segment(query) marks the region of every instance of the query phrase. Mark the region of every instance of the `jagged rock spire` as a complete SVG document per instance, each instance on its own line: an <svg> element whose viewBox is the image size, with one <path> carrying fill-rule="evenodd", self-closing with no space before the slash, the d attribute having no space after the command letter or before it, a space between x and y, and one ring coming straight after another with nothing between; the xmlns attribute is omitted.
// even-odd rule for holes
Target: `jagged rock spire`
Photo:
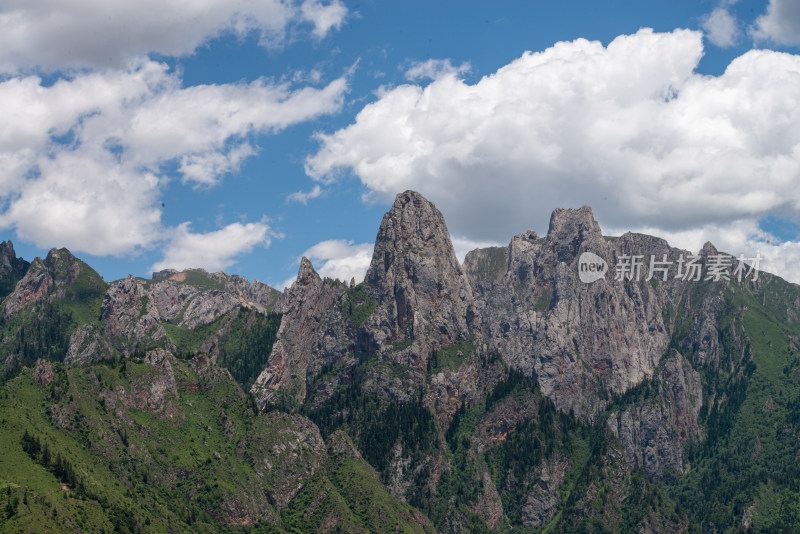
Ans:
<svg viewBox="0 0 800 534"><path fill-rule="evenodd" d="M0 243L0 276L2 276L11 273L13 269L13 263L16 258L16 254L12 242L9 240Z"/></svg>
<svg viewBox="0 0 800 534"><path fill-rule="evenodd" d="M446 344L467 337L469 329L466 320L468 306L473 300L471 287L456 257L444 218L435 205L416 192L407 191L398 194L392 207L384 216L377 237L371 264L366 276L366 282L381 305L379 316L380 324L391 338L405 338L426 339L435 344Z"/></svg>

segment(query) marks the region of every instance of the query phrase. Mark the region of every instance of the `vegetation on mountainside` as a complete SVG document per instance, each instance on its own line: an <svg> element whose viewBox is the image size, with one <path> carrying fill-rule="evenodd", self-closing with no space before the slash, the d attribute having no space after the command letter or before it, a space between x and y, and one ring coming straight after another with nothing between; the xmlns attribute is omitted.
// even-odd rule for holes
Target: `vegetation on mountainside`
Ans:
<svg viewBox="0 0 800 534"><path fill-rule="evenodd" d="M63 361L67 351L70 337L77 328L99 318L101 304L107 285L97 273L83 262L66 253L61 255L59 262L60 268L65 270L71 262L77 263L79 270L77 278L66 284L64 290L65 297L61 299L43 298L30 305L20 313L8 319L0 312L0 383L16 374L23 366L30 366L39 358L55 361Z"/></svg>
<svg viewBox="0 0 800 534"><path fill-rule="evenodd" d="M800 295L799 287L762 272L762 280L756 289L732 282L729 288L705 288L705 291L717 291L723 302L719 316L720 364L692 362L703 376L705 401L701 416L707 434L704 442L687 450L689 472L674 483L671 491L705 531L737 529L750 522L755 531L787 532L800 530L800 449L797 442L800 437L800 323L787 303L795 301ZM675 345L691 354L690 350L682 342L690 316L684 316L676 329Z"/></svg>
<svg viewBox="0 0 800 534"><path fill-rule="evenodd" d="M312 380L310 398L302 404L279 403L258 415L246 392L265 366L283 316L239 308L194 329L162 323L179 356L169 360L175 389L164 368L145 363L142 350L128 359L75 367L62 365L71 333L99 317L105 282L81 262L78 277L64 287L63 298L45 298L0 322L0 531L180 532L313 532L332 526L348 532L392 531L411 532L460 527L471 532L489 531L487 506L501 504L494 530L505 532L630 532L669 529L697 532L755 531L800 532L800 364L800 288L764 273L757 284L703 282L687 286L679 305L661 311L672 338L668 354L683 354L702 378L701 440L685 442L684 473L653 481L630 465L604 419L610 412L657 401L662 383L648 379L620 395L608 395L608 404L591 425L562 412L540 390L536 378L507 367L498 351L490 353L474 338L435 349L416 367L383 359L402 356L415 341L401 338L380 354L351 354L354 365L338 360L323 366ZM347 290L343 309L354 326L363 326L377 307L363 284ZM530 527L532 496L553 496L553 507L536 528ZM451 378L470 369L479 377L476 397L466 395ZM53 381L40 386L29 370L39 358L53 362ZM196 355L209 340L217 348L219 365L228 369L234 379ZM361 455L340 453L330 445L346 433ZM201 271L188 271L187 281L212 289L217 284ZM501 248L481 268L487 278L497 277ZM700 343L719 345L718 359L701 358ZM544 312L549 307L553 289L545 289L533 307ZM696 333L704 320L711 326L699 342ZM281 502L284 483L298 490ZM542 477L545 469L558 470L560 479ZM301 436L289 446L284 436Z"/></svg>
<svg viewBox="0 0 800 534"><path fill-rule="evenodd" d="M263 314L255 310L240 307L216 319L212 322L191 328L182 327L168 322L162 322L165 331L176 346L176 357L183 359L190 359L199 353L203 344L213 339L219 352L217 363L228 369L236 380L247 391L264 368L271 352L283 315L274 313Z"/></svg>
<svg viewBox="0 0 800 534"><path fill-rule="evenodd" d="M72 367L55 364L55 380L42 387L25 372L0 388L0 477L0 531L78 530L96 532L206 532L243 530L235 524L262 520L254 525L255 531L308 531L302 515L309 510L305 500L325 494L330 502L316 509L313 521L342 525L350 531L368 532L376 524L406 532L425 532L424 518L415 521L413 508L392 498L378 481L376 473L365 462L354 457L339 463L322 458L322 470L300 474L305 489L281 509L275 505L253 456L240 445L279 434L292 436L297 430L290 417L255 415L239 384L212 369L196 372L190 362L172 361L178 396L167 394L159 408L122 399L147 398L149 386L162 373L152 366L132 359L117 363ZM255 451L277 467L286 461L269 450Z"/></svg>
<svg viewBox="0 0 800 534"><path fill-rule="evenodd" d="M508 261L506 247L489 247L481 249L476 264L472 270L472 274L481 282L495 282L500 280L506 272Z"/></svg>
<svg viewBox="0 0 800 534"><path fill-rule="evenodd" d="M471 356L474 351L474 337L473 339L460 341L451 345L444 346L434 350L429 354L427 364L429 373L434 374L440 371L444 368L448 368L452 370L456 370Z"/></svg>
<svg viewBox="0 0 800 534"><path fill-rule="evenodd" d="M377 304L377 302L368 296L364 282L349 289L346 294L345 310L354 326L362 326L374 311Z"/></svg>
<svg viewBox="0 0 800 534"><path fill-rule="evenodd" d="M270 313L266 315L240 307L227 332L221 336L218 343L219 349L218 364L228 369L245 391L249 391L255 380L265 367L275 341L282 318L281 314Z"/></svg>

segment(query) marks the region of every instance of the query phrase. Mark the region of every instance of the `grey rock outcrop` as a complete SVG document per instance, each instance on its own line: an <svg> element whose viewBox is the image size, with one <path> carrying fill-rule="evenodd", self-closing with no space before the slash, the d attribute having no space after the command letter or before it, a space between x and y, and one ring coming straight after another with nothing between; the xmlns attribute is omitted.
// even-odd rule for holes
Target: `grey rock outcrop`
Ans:
<svg viewBox="0 0 800 534"><path fill-rule="evenodd" d="M0 277L11 273L14 269L14 263L17 257L12 242L9 240L0 243Z"/></svg>
<svg viewBox="0 0 800 534"><path fill-rule="evenodd" d="M153 281L161 280L166 279L178 273L177 269L164 269L160 271L153 272L151 277Z"/></svg>
<svg viewBox="0 0 800 534"><path fill-rule="evenodd" d="M6 298L4 306L4 314L6 318L13 317L32 304L49 295L54 284L53 278L43 260L36 258L31 264L25 276L18 283L14 291Z"/></svg>
<svg viewBox="0 0 800 534"><path fill-rule="evenodd" d="M508 263L508 247L491 247L482 249L476 249L467 253L463 266L463 268L473 288L477 287L480 284L490 285L494 282L500 282L507 271ZM535 232L529 231L531 235L536 236Z"/></svg>
<svg viewBox="0 0 800 534"><path fill-rule="evenodd" d="M350 287L337 281L321 279L307 259L302 259L297 279L283 298L284 317L267 366L251 389L260 408L273 400L278 390L284 390L298 402L307 398L307 385L324 365L334 363L347 369L362 359L375 356L403 367L402 373L383 365L370 367L364 380L364 389L383 398L408 400L410 391L424 382L428 354L432 348L449 345L469 337L473 298L470 284L455 255L443 217L434 205L415 192L408 191L398 195L393 206L384 217L378 233L372 260L363 286Z"/></svg>
<svg viewBox="0 0 800 534"><path fill-rule="evenodd" d="M170 362L172 354L163 349L155 349L147 352L144 361L154 368L156 372L149 372L144 380L133 379L131 387L135 400L135 405L141 409L147 409L154 412L162 412L166 410L175 410L178 399L178 393L173 368Z"/></svg>
<svg viewBox="0 0 800 534"><path fill-rule="evenodd" d="M17 283L13 292L6 298L4 306L4 314L6 318L12 317L45 298L79 300L91 293L101 294L107 284L87 265L76 258L66 249L50 249L45 259L35 258L28 268L24 277ZM81 278L80 285L76 287L79 277Z"/></svg>
<svg viewBox="0 0 800 534"><path fill-rule="evenodd" d="M100 327L94 323L89 323L80 327L72 334L64 362L73 365L84 365L95 362L113 358L115 351L108 338L104 336Z"/></svg>
<svg viewBox="0 0 800 534"><path fill-rule="evenodd" d="M240 307L254 309L262 313L280 312L283 297L280 292L258 281L251 283L246 278L218 273L210 274L200 269L180 272L168 269L155 274L155 281L147 281L129 276L110 285L103 299L99 323L90 323L81 327L72 335L66 359L68 363L81 364L113 357L115 351L127 357L136 350L160 347L173 351L177 348L165 331L163 323L170 323L189 330L210 323Z"/></svg>
<svg viewBox="0 0 800 534"><path fill-rule="evenodd" d="M284 319L267 366L251 389L260 407L275 399L281 389L300 403L309 396L307 388L323 364L336 363L345 367L356 365L361 358L376 356L388 365L370 365L360 377L365 392L401 402L411 400L408 392L424 386L426 405L433 408L441 425L446 425L459 406L479 402L492 380L491 371L466 363L458 369L444 369L425 378L429 351L467 340L485 356L491 351L501 354L506 363L528 375L536 375L541 391L561 409L591 423L613 396L619 396L644 381L657 379L664 393L656 410L640 405L621 415L616 428L628 460L656 476L681 469L682 448L687 440L698 439L698 411L703 401L696 371L670 360L663 361L673 332L664 310L677 308L687 282L655 269L650 273L649 257L675 264L690 253L672 248L663 240L631 232L615 239L604 238L590 208L554 211L545 238L531 231L513 237L507 248L479 249L468 254L463 270L456 258L441 212L417 192L400 193L382 221L363 288L376 305L358 326L347 315L348 297L356 288L321 279L304 258L296 282L284 297ZM609 273L594 283L583 283L579 276L579 257L589 251L606 261ZM628 276L617 276L615 266L635 255L640 263ZM329 394L336 389L336 376L319 386ZM696 326L710 335L716 325L711 321ZM652 420L643 427L627 423L644 418ZM652 429L660 429L658 443L652 441ZM708 351L717 349L710 338Z"/></svg>
<svg viewBox="0 0 800 534"><path fill-rule="evenodd" d="M677 353L664 359L652 386L657 392L643 403L637 403L618 414L612 414L607 422L612 431L622 444L627 459L653 477L660 478L666 475L678 476L683 474L683 447L686 442L700 439L698 419L702 405L702 385L699 373L691 368L690 363L681 355Z"/></svg>
<svg viewBox="0 0 800 534"><path fill-rule="evenodd" d="M235 275L230 276L223 273L208 273L199 268L181 272L170 270L154 273L154 282L146 286L147 295L154 301L161 320L173 322L182 327L190 328L209 323L237 307L253 308L262 313L281 312L281 293L268 285L257 281L251 283L246 278Z"/></svg>
<svg viewBox="0 0 800 534"><path fill-rule="evenodd" d="M449 233L442 215L433 204L416 192L407 191L398 195L391 209L384 215L377 237L372 260L365 279L369 294L378 301L378 306L370 321L374 336L379 344L387 340L412 339L419 343L418 352L425 356L430 348L449 344L468 338L471 332L470 323L474 319L471 307L473 303L472 288L455 255Z"/></svg>
<svg viewBox="0 0 800 534"><path fill-rule="evenodd" d="M356 362L352 356L352 341L348 331L348 319L341 303L347 291L345 284L330 280L321 280L309 260L304 257L301 261L297 279L285 295L284 315L267 365L250 389L261 409L274 398L277 390L285 390L297 401L306 399L308 378L316 374L323 364L348 358L351 364Z"/></svg>
<svg viewBox="0 0 800 534"><path fill-rule="evenodd" d="M570 466L569 460L561 455L555 455L555 457L543 463L534 470L532 476L535 481L527 495L525 504L522 508L522 523L529 528L537 528L548 522L555 514L561 498L561 490L567 470Z"/></svg>
<svg viewBox="0 0 800 534"><path fill-rule="evenodd" d="M32 378L42 386L47 386L54 380L54 371L51 363L45 360L38 359L32 371Z"/></svg>
<svg viewBox="0 0 800 534"><path fill-rule="evenodd" d="M605 405L605 391L621 394L653 374L668 345L670 333L663 322L662 308L680 295L680 285L671 279L647 283L648 267L641 268L639 280L616 280L613 268L624 255L636 255L674 258L680 251L671 248L662 240L636 234L627 234L614 241L604 239L589 207L576 210L554 210L547 236L542 239L532 232L515 236L508 247L508 263L506 272L501 281L476 281L483 334L511 365L526 372L536 372L542 391L564 411L572 411L580 418L591 420ZM578 259L583 252L590 252L604 258L612 271L599 281L589 284L581 282L578 275Z"/></svg>
<svg viewBox="0 0 800 534"><path fill-rule="evenodd" d="M256 473L265 483L270 501L275 503L278 508L285 508L316 472L322 469L327 458L327 448L316 426L304 417L277 412L272 412L256 420L251 430L243 437L238 445L238 455L250 460ZM264 428L270 428L271 432L264 432Z"/></svg>
<svg viewBox="0 0 800 534"><path fill-rule="evenodd" d="M133 344L145 343L149 340L156 341L168 341L168 345L174 350L174 346L168 339L161 323L156 305L147 293L142 282L129 275L126 279L113 283L104 297L101 309L101 315L100 319L112 336L132 340ZM125 348L119 347L124 351L130 351L131 347Z"/></svg>

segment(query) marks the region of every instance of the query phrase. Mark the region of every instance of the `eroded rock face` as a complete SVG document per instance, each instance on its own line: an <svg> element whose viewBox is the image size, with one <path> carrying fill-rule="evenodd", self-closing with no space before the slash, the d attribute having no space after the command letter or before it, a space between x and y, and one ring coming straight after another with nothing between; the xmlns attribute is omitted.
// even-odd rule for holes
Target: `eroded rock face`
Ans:
<svg viewBox="0 0 800 534"><path fill-rule="evenodd" d="M113 336L129 338L136 340L149 340L157 341L166 339L166 333L160 322L159 314L155 304L146 291L142 282L129 275L126 279L113 283L104 297L101 309L101 321Z"/></svg>
<svg viewBox="0 0 800 534"><path fill-rule="evenodd" d="M14 262L16 259L16 254L12 242L10 240L0 243L0 277L11 273L14 269Z"/></svg>
<svg viewBox="0 0 800 534"><path fill-rule="evenodd" d="M268 364L251 390L261 407L275 397L275 390L283 389L300 402L307 397L307 384L324 364L333 362L346 367L373 356L407 368L401 373L382 373L386 368L379 366L370 369L364 381L365 389L382 397L404 401L424 380L428 354L434 348L469 338L473 299L471 286L456 257L441 213L418 193L409 191L398 195L392 208L384 217L378 234L371 264L362 291L342 283L320 279L307 259L303 259L296 282L283 299L284 318ZM366 295L363 301L353 302L357 295Z"/></svg>
<svg viewBox="0 0 800 534"><path fill-rule="evenodd" d="M497 530L502 526L505 519L505 515L501 498L495 485L491 477L488 472L484 472L481 479L483 484L483 493L478 501L477 512L491 530Z"/></svg>
<svg viewBox="0 0 800 534"><path fill-rule="evenodd" d="M365 280L371 296L377 300L378 306L370 321L377 341L404 339L413 339L422 343L418 350L425 354L430 347L452 344L456 341L468 338L470 334L471 306L473 302L472 288L456 257L444 219L435 206L418 193L407 191L398 195L390 211L384 215L378 234L372 260Z"/></svg>
<svg viewBox="0 0 800 534"><path fill-rule="evenodd" d="M13 317L32 304L46 297L50 292L54 285L54 280L43 260L36 258L31 264L25 276L18 282L14 291L6 298L4 308L4 314L6 318Z"/></svg>
<svg viewBox="0 0 800 534"><path fill-rule="evenodd" d="M213 322L214 320L240 305L239 299L235 296L229 293L218 290L210 290L202 293L196 298L190 300L183 310L183 316L179 325L188 328L193 328L199 325Z"/></svg>
<svg viewBox="0 0 800 534"><path fill-rule="evenodd" d="M254 308L262 313L272 312L277 313L281 313L283 304L282 293L266 284L256 280L250 283L246 278L235 275L229 276L225 275L224 286L225 290L235 295L242 306Z"/></svg>
<svg viewBox="0 0 800 534"><path fill-rule="evenodd" d="M54 249L50 250L45 259L35 258L28 268L26 273L16 285L13 292L6 298L4 306L4 314L6 318L12 317L45 298L58 299L68 298L74 300L87 297L87 293L95 292L101 295L107 284L88 266L77 259L66 249ZM9 245L4 249L5 257L0 263L7 261L13 270L13 247ZM79 288L71 287L78 279L81 274L85 275L82 282L83 286ZM72 291L68 295L68 288Z"/></svg>
<svg viewBox="0 0 800 534"><path fill-rule="evenodd" d="M42 386L47 386L54 380L54 371L52 365L48 362L46 360L38 359L32 371L32 378Z"/></svg>
<svg viewBox="0 0 800 534"><path fill-rule="evenodd" d="M157 290L148 291L148 294L153 301L159 317L163 320L172 322L176 320L187 305L190 300L197 296L201 292L195 286L168 279L161 279L154 286Z"/></svg>
<svg viewBox="0 0 800 534"><path fill-rule="evenodd" d="M112 389L101 388L99 395L103 402L103 406L117 417L123 420L130 421L128 409L132 408L152 413L165 420L185 420L185 414L179 399L177 383L173 368L174 356L168 351L160 348L147 351L143 359L144 363L149 364L146 370L135 375L127 387L119 384Z"/></svg>
<svg viewBox="0 0 800 534"><path fill-rule="evenodd" d="M173 411L177 409L178 395L174 373L170 360L173 354L163 349L156 349L147 352L144 361L154 367L156 372L149 373L140 379L136 379L131 383L132 394L136 406L141 409L145 409L155 412Z"/></svg>
<svg viewBox="0 0 800 534"><path fill-rule="evenodd" d="M668 474L675 476L683 474L683 445L688 441L698 439L700 432L698 419L703 400L701 377L681 354L676 353L664 359L653 386L658 392L645 402L628 408L620 414L614 413L608 420L608 425L621 442L627 459L653 477L660 478Z"/></svg>
<svg viewBox="0 0 800 534"><path fill-rule="evenodd" d="M442 428L446 428L456 411L463 406L472 406L480 402L486 395L504 376L504 370L499 360L489 365L482 365L480 360L487 357L484 347L479 347L474 356L466 361L456 370L445 367L438 372L430 375L424 400L426 406L430 407L435 417Z"/></svg>
<svg viewBox="0 0 800 534"><path fill-rule="evenodd" d="M176 347L166 334L162 323L168 322L189 330L209 323L239 307L251 308L263 313L281 311L282 297L280 292L260 282L251 283L242 277L216 273L211 274L199 269L181 272L167 270L156 273L153 281L149 282L130 276L111 285L104 296L99 324L89 324L77 330L71 338L66 362L78 364L92 362L113 356L115 350L126 357L136 350L159 347L174 351Z"/></svg>
<svg viewBox="0 0 800 534"><path fill-rule="evenodd" d="M316 426L309 420L300 416L276 412L272 412L257 419L252 429L243 437L238 446L238 455L251 461L253 468L259 477L265 481L269 498L279 508L285 508L304 486L307 481L322 467L327 459L327 448Z"/></svg>
<svg viewBox="0 0 800 534"><path fill-rule="evenodd" d="M425 403L434 410L441 426L446 424L460 405L478 403L487 391L479 382L491 382L491 372L468 364L456 370L445 369L426 378L426 362L431 350L468 339L485 356L492 350L525 375L536 375L541 391L561 409L591 423L608 404L610 395L619 395L659 374L664 394L657 409L636 405L615 424L628 459L656 477L680 468L683 443L698 436L697 414L703 397L696 373L682 361L662 361L673 335L664 310L676 310L686 282L656 270L650 275L649 258L675 263L690 253L669 247L662 239L628 233L617 239L604 238L590 208L554 211L545 238L531 231L513 237L508 247L472 251L461 269L440 211L416 192L400 193L382 221L364 288L377 305L361 326L355 327L344 312L350 290L345 285L321 280L307 260L302 261L297 281L285 297L284 320L268 364L251 391L262 408L282 389L301 402L308 396L307 385L323 363L358 364L359 357L376 356L382 365L370 365L359 378L365 392L401 403L411 399L410 393L423 386ZM605 261L609 272L593 283L584 283L579 277L579 258L588 251ZM490 415L482 431L489 447L517 425L516 417L501 417L493 423ZM719 347L713 335L717 325L710 319L695 326L695 335L705 346L711 360ZM641 256L638 273L617 280L615 267L624 257ZM337 376L316 387L335 391ZM403 472L403 454L398 455L394 471ZM397 475L397 495L406 478ZM541 514L532 510L531 525ZM654 449L658 461L647 460ZM524 407L516 415L526 417ZM637 426L632 421L649 420Z"/></svg>
<svg viewBox="0 0 800 534"><path fill-rule="evenodd" d="M603 238L590 208L584 207L578 210L557 210L553 212L547 237L541 239L533 232L514 236L508 248L508 265L506 273L499 282L476 282L483 334L510 364L527 373L536 372L542 391L564 411L572 411L580 418L591 421L605 404L603 391L622 393L652 375L667 347L671 335L663 321L662 312L665 305L675 303L682 287L670 277L667 281L646 282L649 266L641 268L639 280L615 281L614 267L623 254L675 258L682 252L671 248L662 240L636 234L627 234L612 242ZM579 258L583 252L590 252L604 259L611 269L604 278L588 285L579 279Z"/></svg>
<svg viewBox="0 0 800 534"><path fill-rule="evenodd" d="M316 272L308 259L302 258L297 280L286 293L283 306L284 314L267 366L250 389L261 409L275 397L275 392L282 388L299 401L306 399L307 377L316 374L323 363L349 358L353 364L351 336L348 331L348 320L340 304L347 290L344 284L329 280L323 281Z"/></svg>
<svg viewBox="0 0 800 534"><path fill-rule="evenodd" d="M548 522L555 514L561 498L561 490L566 472L571 465L568 459L560 455L556 455L539 466L533 472L534 483L531 490L527 496L525 504L522 509L522 521L525 526L531 528L536 528Z"/></svg>
<svg viewBox="0 0 800 534"><path fill-rule="evenodd" d="M680 255L687 259L691 253L669 247L664 240L631 232L612 240L603 238L588 206L577 210L555 210L545 239L530 231L513 238L504 256L493 250L476 251L468 255L468 274L475 285L476 305L485 338L510 364L524 372L535 372L542 392L561 409L589 422L608 404L607 391L619 396L645 380L654 380L660 392L656 400L637 404L608 421L622 443L627 460L656 477L683 472L682 453L686 441L700 439L698 417L703 401L699 375L682 355L665 358L674 326L667 321L679 307L687 282L675 277ZM695 316L686 341L699 364L715 365L719 358L717 320L722 300L712 295L699 302L682 301L686 314ZM583 283L579 276L579 257L589 251L606 261L609 273L593 283ZM631 256L641 256L641 269L618 281L616 266ZM657 262L672 262L665 280L663 271L654 269L650 280L650 256ZM502 278L497 273L505 256L508 265ZM701 257L717 252L708 243ZM692 306L700 308L700 313L692 313Z"/></svg>
<svg viewBox="0 0 800 534"><path fill-rule="evenodd" d="M71 336L67 353L64 360L66 364L77 365L82 365L113 358L114 353L114 349L106 336L103 335L99 327L93 323L89 323L78 328Z"/></svg>

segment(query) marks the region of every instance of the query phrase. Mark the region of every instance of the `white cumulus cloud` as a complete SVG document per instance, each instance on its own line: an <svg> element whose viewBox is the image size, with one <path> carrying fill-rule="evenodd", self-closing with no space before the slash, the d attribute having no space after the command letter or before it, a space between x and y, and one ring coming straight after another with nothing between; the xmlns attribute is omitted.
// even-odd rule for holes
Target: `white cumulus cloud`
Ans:
<svg viewBox="0 0 800 534"><path fill-rule="evenodd" d="M472 69L468 63L464 63L459 66L454 66L449 59L440 60L438 59L427 59L429 60L418 62L412 62L405 72L405 78L410 81L419 81L427 79L434 80L442 76L449 75L458 75L468 72Z"/></svg>
<svg viewBox="0 0 800 534"><path fill-rule="evenodd" d="M710 42L719 47L724 48L734 46L740 33L737 20L725 7L720 7L713 10L703 21L702 26Z"/></svg>
<svg viewBox="0 0 800 534"><path fill-rule="evenodd" d="M348 11L345 5L337 0L324 4L318 0L305 0L302 5L300 11L304 19L313 22L314 26L313 34L318 38L323 38L332 28L338 30L345 19Z"/></svg>
<svg viewBox="0 0 800 534"><path fill-rule="evenodd" d="M443 212L453 234L472 241L507 242L510 236L532 227L542 234L553 208L591 204L604 228L648 228L661 235L735 225L756 228L758 219L769 213L800 214L800 56L766 50L752 50L733 60L721 76L706 76L695 71L703 52L702 33L683 29L661 34L645 28L635 34L619 36L607 45L582 39L558 43L542 52L529 52L472 85L452 76L439 77L424 87L410 84L386 90L359 112L353 124L332 133L319 135L320 149L306 160L306 171L316 182L329 183L344 171L352 172L369 189L365 199L389 202L399 190L416 189L432 199Z"/></svg>
<svg viewBox="0 0 800 534"><path fill-rule="evenodd" d="M323 241L311 247L302 254L310 260L316 271L321 277L326 278L338 279L349 284L354 277L357 284L363 281L371 261L374 245L368 243L356 244L352 241L337 239ZM276 286L281 289L290 287L296 281L296 275Z"/></svg>
<svg viewBox="0 0 800 534"><path fill-rule="evenodd" d="M758 41L771 41L780 45L793 46L800 46L800 3L795 0L769 0L766 13L757 18L751 30L752 36Z"/></svg>
<svg viewBox="0 0 800 534"><path fill-rule="evenodd" d="M169 72L164 64L142 59L123 70L91 71L60 79L48 86L37 76L19 76L0 81L0 207L0 229L15 229L18 235L40 247L61 246L98 255L128 253L159 241L167 230L161 226L160 191L166 181L164 167L173 164L183 182L196 187L212 187L227 173L235 172L243 161L258 150L246 139L253 133L276 133L290 125L340 110L348 81L343 77L321 88L295 87L262 79L247 83L183 87L180 76Z"/></svg>
<svg viewBox="0 0 800 534"><path fill-rule="evenodd" d="M315 185L311 190L306 192L302 191L297 191L292 193L287 196L287 202L296 202L304 204L307 204L308 200L318 198L323 192L322 188L318 185Z"/></svg>
<svg viewBox="0 0 800 534"><path fill-rule="evenodd" d="M249 252L256 246L269 246L271 234L269 226L265 222L249 223L234 223L215 231L204 233L191 233L189 222L184 222L173 229L162 260L151 267L154 272L169 268L180 270L199 267L211 272L222 270L235 263L237 256Z"/></svg>
<svg viewBox="0 0 800 534"><path fill-rule="evenodd" d="M190 54L206 41L227 33L243 36L255 31L264 46L275 46L286 40L287 29L294 25L311 24L313 36L322 38L332 29L339 28L347 13L347 8L338 0L326 3L315 0L307 0L301 4L296 0L194 0L188 2L183 0L1 0L0 5L0 72L15 72L37 68L60 70L64 68L93 68L124 67L130 59L152 53L168 56L182 56Z"/></svg>

